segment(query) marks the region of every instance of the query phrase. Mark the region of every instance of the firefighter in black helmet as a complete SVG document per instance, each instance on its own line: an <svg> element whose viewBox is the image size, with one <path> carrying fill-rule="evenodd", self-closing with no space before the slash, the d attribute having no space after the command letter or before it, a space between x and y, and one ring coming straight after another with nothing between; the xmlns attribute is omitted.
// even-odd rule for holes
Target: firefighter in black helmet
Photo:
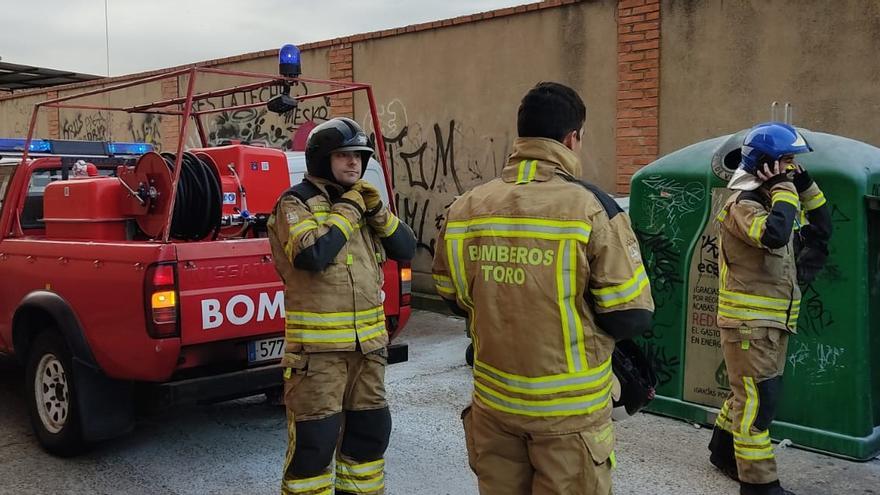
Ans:
<svg viewBox="0 0 880 495"><path fill-rule="evenodd" d="M289 439L282 484L282 493L308 495L330 493L374 495L384 493L384 456L391 430L391 419L385 396L384 377L388 343L383 306L383 262L386 256L396 260L409 260L414 256L416 241L412 231L383 204L378 190L362 178L373 151L361 127L351 119L337 117L314 128L307 139L306 160L307 174L303 181L282 194L269 221L270 243L277 270L285 285L286 343L282 364L285 380L284 399L288 414ZM336 453L335 477L331 468Z"/></svg>

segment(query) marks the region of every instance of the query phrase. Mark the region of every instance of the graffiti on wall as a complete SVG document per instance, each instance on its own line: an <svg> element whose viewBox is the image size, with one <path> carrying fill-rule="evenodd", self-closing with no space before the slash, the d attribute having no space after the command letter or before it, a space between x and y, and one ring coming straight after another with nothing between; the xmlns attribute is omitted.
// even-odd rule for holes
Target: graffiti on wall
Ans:
<svg viewBox="0 0 880 495"><path fill-rule="evenodd" d="M415 270L425 272L430 271L430 260L435 248L436 237L444 219L445 211L457 196L477 185L497 177L505 163L508 149L509 137L483 133L455 118L441 120L426 124L416 121L399 98L388 103L376 106L395 192L395 202L400 216L415 231L420 251L414 263ZM369 114L363 124L366 129L373 129Z"/></svg>
<svg viewBox="0 0 880 495"><path fill-rule="evenodd" d="M112 117L104 112L85 113L77 112L64 115L60 121L60 138L67 140L108 141L112 140L123 141L144 142L153 144L156 149L161 149L161 120L159 116L151 114L139 115L124 115L120 117ZM122 127L126 131L120 131Z"/></svg>
<svg viewBox="0 0 880 495"><path fill-rule="evenodd" d="M69 116L65 115L61 120L61 139L70 140L78 140L101 141L110 140L110 124L108 115L102 112L92 113L87 113L77 112Z"/></svg>
<svg viewBox="0 0 880 495"><path fill-rule="evenodd" d="M215 145L232 140L263 145L281 149L289 149L295 132L301 126L307 122L324 122L330 118L330 97L320 97L300 102L296 109L281 115L277 115L260 106L254 108L225 111L206 115L204 119L209 145ZM225 96L194 102L196 112L256 103L266 102L281 92L281 87L272 86L230 94ZM301 83L291 88L291 96L309 94L309 89L306 83ZM190 142L194 147L198 143Z"/></svg>
<svg viewBox="0 0 880 495"><path fill-rule="evenodd" d="M128 128L132 141L137 142L143 142L152 144L157 150L161 149L161 120L159 116L151 114L147 114L139 118L133 116L129 118L128 124Z"/></svg>

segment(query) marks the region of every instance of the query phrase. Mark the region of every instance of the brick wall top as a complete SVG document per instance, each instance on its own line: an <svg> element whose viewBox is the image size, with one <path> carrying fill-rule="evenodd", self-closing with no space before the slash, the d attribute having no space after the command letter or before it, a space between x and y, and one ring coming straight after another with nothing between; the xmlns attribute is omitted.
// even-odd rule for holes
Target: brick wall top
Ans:
<svg viewBox="0 0 880 495"><path fill-rule="evenodd" d="M554 8L580 2L585 0L546 0L540 2L505 8L447 19L358 34L299 45L300 50L304 51L371 40L436 29L454 25L459 25L535 11ZM108 84L120 83L125 81L167 73L182 69L194 67L209 67L244 61L277 56L277 48L253 52L240 55L209 60L151 71L99 79L49 88L19 92L10 95L0 94L0 101L42 94L48 91L62 91Z"/></svg>

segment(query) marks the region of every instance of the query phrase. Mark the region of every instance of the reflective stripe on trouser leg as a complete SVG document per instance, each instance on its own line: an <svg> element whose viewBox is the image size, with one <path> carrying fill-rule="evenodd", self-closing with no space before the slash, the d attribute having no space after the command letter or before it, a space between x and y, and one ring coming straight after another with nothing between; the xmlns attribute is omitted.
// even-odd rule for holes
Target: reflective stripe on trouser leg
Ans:
<svg viewBox="0 0 880 495"><path fill-rule="evenodd" d="M356 494L367 494L372 495L384 493L384 458L367 462L358 462L340 454L336 462L336 478L335 485L337 495L341 492Z"/></svg>
<svg viewBox="0 0 880 495"><path fill-rule="evenodd" d="M733 397L727 399L728 406L727 417L731 423L734 440L734 450L738 474L741 482L759 484L774 482L778 479L776 461L768 430L773 412L769 410L775 401L769 388L761 383L779 376L781 369L779 354L784 353L787 342L787 338L779 338L779 330L754 328L751 333L748 346L742 346L742 335L735 329L722 329L722 346Z"/></svg>
<svg viewBox="0 0 880 495"><path fill-rule="evenodd" d="M302 495L332 494L333 480L331 465L342 418L341 413L317 420L295 422L293 413L288 413L288 431L289 439L282 483L282 493Z"/></svg>
<svg viewBox="0 0 880 495"><path fill-rule="evenodd" d="M388 445L392 423L388 406L380 409L345 412L345 426L336 466L336 492L342 491L356 494L377 494L384 493L384 462L383 455Z"/></svg>

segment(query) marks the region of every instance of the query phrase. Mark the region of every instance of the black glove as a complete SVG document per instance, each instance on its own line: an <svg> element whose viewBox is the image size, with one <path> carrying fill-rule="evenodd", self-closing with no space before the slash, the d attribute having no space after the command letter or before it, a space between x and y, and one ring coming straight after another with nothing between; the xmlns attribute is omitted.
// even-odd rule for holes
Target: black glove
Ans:
<svg viewBox="0 0 880 495"><path fill-rule="evenodd" d="M810 246L806 246L801 250L796 259L797 277L799 286L803 287L811 283L821 271L825 264L828 254L827 250L822 250L821 248Z"/></svg>
<svg viewBox="0 0 880 495"><path fill-rule="evenodd" d="M806 170L802 169L798 169L800 170L794 174L793 182L799 194L810 187L813 183L812 179Z"/></svg>

